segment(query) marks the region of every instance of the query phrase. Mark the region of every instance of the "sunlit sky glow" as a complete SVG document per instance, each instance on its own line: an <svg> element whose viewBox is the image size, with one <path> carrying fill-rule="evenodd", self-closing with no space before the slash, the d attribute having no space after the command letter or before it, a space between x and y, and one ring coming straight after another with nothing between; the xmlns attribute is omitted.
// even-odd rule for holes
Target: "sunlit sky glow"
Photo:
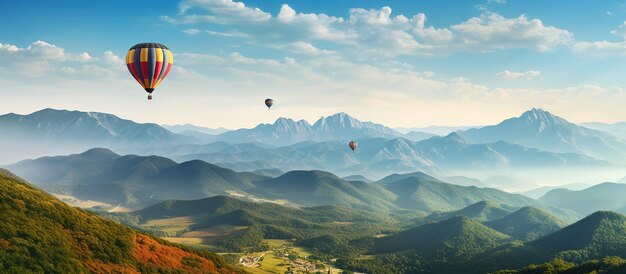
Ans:
<svg viewBox="0 0 626 274"><path fill-rule="evenodd" d="M541 107L574 122L592 121L613 122L626 120L626 1L570 1L512 0L450 1L434 0L406 1L281 1L186 0L182 1L40 1L22 0L0 2L0 112L29 113L45 107L105 112L142 122L189 123L211 127L239 128L273 121L280 116L313 121L320 117L343 111L363 120L370 120L396 127L415 127L433 125L475 125L492 124L533 107ZM146 41L162 42L175 53L174 70L154 94L155 100L147 102L145 93L129 75L122 60L129 46ZM269 112L262 104L267 97L275 99L275 107Z"/></svg>

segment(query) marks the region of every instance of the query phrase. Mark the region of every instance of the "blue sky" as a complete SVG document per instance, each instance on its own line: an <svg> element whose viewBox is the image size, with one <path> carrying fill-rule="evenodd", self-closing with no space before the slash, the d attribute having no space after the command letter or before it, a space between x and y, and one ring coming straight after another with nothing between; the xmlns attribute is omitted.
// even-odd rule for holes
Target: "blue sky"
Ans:
<svg viewBox="0 0 626 274"><path fill-rule="evenodd" d="M530 0L434 1L250 1L216 0L150 1L21 1L0 2L0 23L4 26L0 34L0 107L8 112L28 113L43 107L102 111L145 122L172 123L191 123L213 127L248 127L283 116L311 120L343 110L363 120L372 120L393 126L462 125L489 124L518 114L531 107L542 107L575 122L590 121L616 122L626 120L623 104L626 100L626 1L550 1ZM147 102L142 91L126 71L122 59L130 45L144 41L156 41L167 45L175 54L174 70L155 92L155 100ZM262 108L265 97L274 97L276 106L270 113Z"/></svg>

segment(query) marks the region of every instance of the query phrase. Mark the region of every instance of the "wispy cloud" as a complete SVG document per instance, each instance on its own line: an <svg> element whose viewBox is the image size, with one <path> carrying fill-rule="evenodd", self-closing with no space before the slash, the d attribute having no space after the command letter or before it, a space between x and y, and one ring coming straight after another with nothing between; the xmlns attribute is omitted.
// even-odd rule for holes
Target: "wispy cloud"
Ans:
<svg viewBox="0 0 626 274"><path fill-rule="evenodd" d="M527 71L523 72L515 72L507 70L504 70L496 75L504 79L514 80L523 79L531 79L537 77L541 74L540 71L534 70Z"/></svg>
<svg viewBox="0 0 626 274"><path fill-rule="evenodd" d="M577 42L572 45L572 50L576 53L587 56L604 58L612 56L626 56L626 21L619 26L615 29L609 32L612 34L621 37L619 38L625 39L624 41L612 42L604 40L600 41L585 41Z"/></svg>

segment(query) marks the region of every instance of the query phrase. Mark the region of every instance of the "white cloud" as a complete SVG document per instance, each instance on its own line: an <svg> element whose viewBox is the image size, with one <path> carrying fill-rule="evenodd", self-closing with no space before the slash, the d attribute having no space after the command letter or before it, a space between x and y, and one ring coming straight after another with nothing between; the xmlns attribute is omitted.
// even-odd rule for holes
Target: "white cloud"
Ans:
<svg viewBox="0 0 626 274"><path fill-rule="evenodd" d="M206 33L210 34L208 35L227 37L248 37L249 35L244 33L238 32L220 32L216 31L206 30Z"/></svg>
<svg viewBox="0 0 626 274"><path fill-rule="evenodd" d="M108 51L103 54L101 58L97 57L92 57L88 52L74 53L68 53L62 48L50 43L40 40L22 48L15 45L0 43L0 57L3 61L4 66L0 66L0 70L5 71L5 75L11 74L29 77L39 77L47 75L53 75L56 73L70 73L75 74L81 72L94 71L100 68L103 70L122 70L123 60L112 52Z"/></svg>
<svg viewBox="0 0 626 274"><path fill-rule="evenodd" d="M487 4L505 4L508 2L505 0L487 0Z"/></svg>
<svg viewBox="0 0 626 274"><path fill-rule="evenodd" d="M536 77L540 75L540 71L533 70L522 72L513 72L508 70L504 70L496 75L504 79L514 80L523 79L531 79Z"/></svg>
<svg viewBox="0 0 626 274"><path fill-rule="evenodd" d="M569 43L573 40L573 34L566 30L544 25L540 19L529 19L524 15L514 18L509 19L495 13L485 13L479 17L472 18L462 23L450 27L458 37L457 40L463 48L478 51L488 51L497 49L512 48L530 48L542 51L549 50L560 45L565 45Z"/></svg>
<svg viewBox="0 0 626 274"><path fill-rule="evenodd" d="M180 5L180 18L173 18L166 16L161 18L171 23L180 24L188 24L202 22L208 22L222 24L233 22L260 22L269 20L272 15L257 8L248 7L243 3L230 0L185 0ZM187 15L186 12L194 9L202 9L212 14L210 15Z"/></svg>
<svg viewBox="0 0 626 274"><path fill-rule="evenodd" d="M183 30L183 32L190 35L194 35L199 33L200 31L199 29L191 28Z"/></svg>
<svg viewBox="0 0 626 274"><path fill-rule="evenodd" d="M539 19L529 19L524 14L516 18L507 18L501 15L489 12L452 26L441 28L426 25L426 14L418 13L411 16L395 15L390 7L375 9L351 8L347 18L330 16L322 13L299 13L285 3L276 15L229 0L195 0L182 2L179 15L175 17L163 16L163 20L174 24L189 23L225 24L237 30L237 36L230 32L212 32L215 35L243 37L255 41L259 44L282 45L288 50L290 43L307 43L314 47L319 40L337 45L343 53L359 55L363 57L406 55L438 55L461 51L472 52L485 52L510 48L528 48L540 51L546 51L561 45L568 45L572 40L573 36L569 31L546 25Z"/></svg>
<svg viewBox="0 0 626 274"><path fill-rule="evenodd" d="M626 56L626 41L620 42L598 41L593 42L577 42L572 46L572 50L576 53L583 55L595 57L601 57L601 58L613 56Z"/></svg>
<svg viewBox="0 0 626 274"><path fill-rule="evenodd" d="M320 49L309 43L305 42L299 42L301 41L297 42L296 42L284 45L278 45L274 46L274 48L283 49L285 49L291 52L307 55L313 56L322 55L327 55L336 53L336 52L328 50L322 49Z"/></svg>
<svg viewBox="0 0 626 274"><path fill-rule="evenodd" d="M604 58L614 56L626 56L626 41L612 42L604 40L602 41L585 41L577 42L572 45L572 49L575 53L586 56ZM614 30L610 31L611 34L618 36L626 40L626 20L619 27Z"/></svg>
<svg viewBox="0 0 626 274"><path fill-rule="evenodd" d="M626 21L616 29L611 31L611 33L622 38L626 39Z"/></svg>
<svg viewBox="0 0 626 274"><path fill-rule="evenodd" d="M10 54L6 55L9 60L18 58L42 61L49 61L53 60L60 61L70 61L87 62L92 59L90 55L85 52L73 54L69 54L64 51L64 49L52 44L39 40L24 48L20 48L15 45L0 43L0 53Z"/></svg>

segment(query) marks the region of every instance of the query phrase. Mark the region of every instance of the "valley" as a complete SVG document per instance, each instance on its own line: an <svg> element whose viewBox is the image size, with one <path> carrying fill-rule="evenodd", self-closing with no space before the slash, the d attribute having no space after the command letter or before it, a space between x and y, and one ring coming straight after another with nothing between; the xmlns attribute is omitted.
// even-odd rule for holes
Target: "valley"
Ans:
<svg viewBox="0 0 626 274"><path fill-rule="evenodd" d="M622 183L576 184L541 188L515 175L528 169L540 175L543 167L564 170L612 169L620 173L618 165L570 151L550 152L501 141L486 143L471 141L461 132L410 142L399 133L375 124L362 123L344 113L323 119L313 132L331 132L337 124L351 127L346 136L360 132L371 139L359 139L359 152L338 151L339 142L315 133L304 142L276 146L260 142L243 143L219 141L205 144L188 143L162 146L149 154L119 154L108 148L93 148L73 154L28 159L6 166L12 172L70 205L78 207L166 242L221 256L230 264L250 273L350 273L458 273L482 273L510 269L528 269L528 265L564 261L575 267L588 261L613 256L626 257L621 242L626 243L625 212L622 198L626 191ZM576 127L539 110L532 110L518 118L524 121L543 115L537 122L543 125ZM512 171L506 175L492 174L479 180L481 170L496 170L500 168ZM524 195L511 192L516 189L531 190ZM262 159L272 159L273 165L261 165ZM290 125L288 120L281 120L282 126ZM244 133L227 131L232 136ZM150 151L151 145L139 149Z"/></svg>

